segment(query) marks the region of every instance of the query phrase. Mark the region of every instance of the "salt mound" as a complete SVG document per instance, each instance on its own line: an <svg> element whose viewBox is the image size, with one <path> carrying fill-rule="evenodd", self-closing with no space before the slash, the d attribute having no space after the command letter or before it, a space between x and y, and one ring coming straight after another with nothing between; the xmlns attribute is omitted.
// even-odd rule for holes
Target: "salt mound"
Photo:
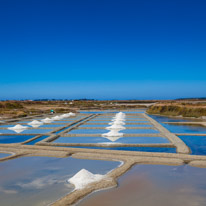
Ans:
<svg viewBox="0 0 206 206"><path fill-rule="evenodd" d="M28 128L27 126L23 126L19 124L18 124L13 127L8 127L7 129L15 131L16 133L20 133Z"/></svg>
<svg viewBox="0 0 206 206"><path fill-rule="evenodd" d="M29 123L27 124L33 127L36 128L43 124L43 123L37 120L33 120L33 121Z"/></svg>
<svg viewBox="0 0 206 206"><path fill-rule="evenodd" d="M122 137L119 136L115 136L117 137L111 136L112 137L108 136L105 136L103 137L113 142L114 142ZM105 143L97 143L100 144L113 144L111 142L107 143L103 142ZM115 142L114 144L116 144ZM118 142L118 144L119 144L119 143Z"/></svg>
<svg viewBox="0 0 206 206"><path fill-rule="evenodd" d="M103 137L119 137L123 136L123 133L119 133L118 130L111 130L110 132L102 134Z"/></svg>
<svg viewBox="0 0 206 206"><path fill-rule="evenodd" d="M113 123L115 121L125 121L125 118L116 118L116 117L112 119Z"/></svg>
<svg viewBox="0 0 206 206"><path fill-rule="evenodd" d="M117 120L113 122L108 123L110 124L108 125L125 125L125 122Z"/></svg>
<svg viewBox="0 0 206 206"><path fill-rule="evenodd" d="M108 124L112 126L106 127L106 129L110 130L110 132L102 134L102 137L105 137L109 139L112 138L116 140L110 140L112 141L116 141L117 139L123 136L123 133L119 133L120 129L121 130L127 129L121 125L125 125L125 114L121 112L120 112L116 114L112 121ZM117 136L118 138L116 138Z"/></svg>
<svg viewBox="0 0 206 206"><path fill-rule="evenodd" d="M76 116L76 114L71 112L67 114L71 115L69 116Z"/></svg>
<svg viewBox="0 0 206 206"><path fill-rule="evenodd" d="M61 118L67 118L71 116L68 114L63 114L59 116L63 117Z"/></svg>
<svg viewBox="0 0 206 206"><path fill-rule="evenodd" d="M60 116L56 116L51 118L53 119L51 120L60 120L64 118Z"/></svg>
<svg viewBox="0 0 206 206"><path fill-rule="evenodd" d="M126 115L124 113L120 112L115 115L117 117L125 117Z"/></svg>
<svg viewBox="0 0 206 206"><path fill-rule="evenodd" d="M117 114L116 114L114 118L112 120L113 122L118 121L125 121L125 114L121 112Z"/></svg>
<svg viewBox="0 0 206 206"><path fill-rule="evenodd" d="M82 189L88 185L88 184L99 181L105 177L104 175L96 174L94 174L90 172L85 169L83 169L81 170L71 178L67 181L69 182L75 186L75 189Z"/></svg>
<svg viewBox="0 0 206 206"><path fill-rule="evenodd" d="M66 118L70 117L75 116L75 113L69 112L71 113L68 113L60 115L61 118Z"/></svg>
<svg viewBox="0 0 206 206"><path fill-rule="evenodd" d="M125 127L119 124L114 124L108 127L106 127L107 130L111 130L115 129L118 130L122 130L127 129Z"/></svg>
<svg viewBox="0 0 206 206"><path fill-rule="evenodd" d="M46 119L41 120L42 122L47 123L51 123L53 120L49 118L44 118Z"/></svg>

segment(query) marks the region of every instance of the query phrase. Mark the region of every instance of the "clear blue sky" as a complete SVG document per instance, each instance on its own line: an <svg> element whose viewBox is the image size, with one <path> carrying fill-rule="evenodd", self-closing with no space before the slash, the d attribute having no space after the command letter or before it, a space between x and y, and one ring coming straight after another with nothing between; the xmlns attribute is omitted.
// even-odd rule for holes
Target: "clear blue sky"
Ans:
<svg viewBox="0 0 206 206"><path fill-rule="evenodd" d="M206 0L200 0L97 0L0 0L0 67L1 71L0 80L0 99L64 98L133 99L165 99L183 97L206 97Z"/></svg>

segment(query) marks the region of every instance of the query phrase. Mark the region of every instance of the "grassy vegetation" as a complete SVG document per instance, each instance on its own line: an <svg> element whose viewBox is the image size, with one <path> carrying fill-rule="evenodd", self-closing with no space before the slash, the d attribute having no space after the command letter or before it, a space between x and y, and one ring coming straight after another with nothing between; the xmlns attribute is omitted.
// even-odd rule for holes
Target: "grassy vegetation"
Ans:
<svg viewBox="0 0 206 206"><path fill-rule="evenodd" d="M28 101L24 100L26 101L1 101L0 104L0 118L11 118L22 117L30 115L46 114L50 113L50 110L54 110L57 113L61 113L74 112L80 110L78 109L85 110L97 110L114 109L143 108L146 106L131 105L127 106L123 104L118 104L120 103L124 103L126 102L118 101L109 101L87 100L76 100L72 101L66 100L56 100L48 101L44 100L36 101ZM130 101L126 101L127 104ZM133 100L132 103L134 103Z"/></svg>
<svg viewBox="0 0 206 206"><path fill-rule="evenodd" d="M0 101L0 118L8 118L23 117L29 115L34 115L50 113L50 110L54 110L57 113L61 113L74 112L80 110L78 109L85 110L96 110L117 109L132 109L145 108L147 107L141 103L155 103L155 100L147 101L136 100L126 101L121 101L113 100L108 101L90 100L76 100L72 101L66 100L54 100L50 101L43 100L39 101ZM158 114L172 116L196 117L206 116L206 101L197 101L163 100L165 101L160 101L156 104L148 108L147 112L150 114Z"/></svg>
<svg viewBox="0 0 206 206"><path fill-rule="evenodd" d="M175 116L192 117L199 117L206 116L206 108L204 107L198 107L192 106L194 107L189 106L186 104L183 104L179 105L154 105L148 108L147 113L152 114L158 114L171 116Z"/></svg>

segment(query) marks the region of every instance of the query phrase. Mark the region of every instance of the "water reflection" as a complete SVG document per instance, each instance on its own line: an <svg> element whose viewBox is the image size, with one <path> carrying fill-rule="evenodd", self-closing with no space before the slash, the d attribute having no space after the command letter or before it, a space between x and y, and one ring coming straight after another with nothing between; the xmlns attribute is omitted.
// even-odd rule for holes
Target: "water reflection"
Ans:
<svg viewBox="0 0 206 206"><path fill-rule="evenodd" d="M180 140L181 138L191 150L191 154L196 155L206 155L206 136L179 136Z"/></svg>
<svg viewBox="0 0 206 206"><path fill-rule="evenodd" d="M176 125L168 124L164 124L162 125L170 131L176 133L206 133L206 127L202 126L194 125Z"/></svg>
<svg viewBox="0 0 206 206"><path fill-rule="evenodd" d="M12 154L6 153L0 153L0 158L2 158L10 156Z"/></svg>
<svg viewBox="0 0 206 206"><path fill-rule="evenodd" d="M169 142L166 138L158 137L121 137L115 141L112 142L117 143L134 144L147 144L151 143L155 144L162 143L169 143ZM109 139L102 137L60 137L53 142L55 143L107 143L109 144L113 141L109 141Z"/></svg>
<svg viewBox="0 0 206 206"><path fill-rule="evenodd" d="M128 172L119 179L119 187L105 191L99 192L87 198L78 204L78 206L106 206L123 206L127 205L132 206L142 205L147 206L184 206L182 205L193 206L197 205L200 206L204 206L206 201L206 181L205 179L206 169L199 168L195 168L188 166L172 166L150 165L136 165Z"/></svg>
<svg viewBox="0 0 206 206"><path fill-rule="evenodd" d="M0 143L3 144L14 143L18 143L23 142L32 138L36 136L30 135L3 135L1 136L0 137Z"/></svg>
<svg viewBox="0 0 206 206"><path fill-rule="evenodd" d="M41 157L23 157L16 159L7 161L0 164L0 197L2 206L9 206L13 205L17 206L40 205L42 206L50 204L54 201L67 194L73 190L73 186L66 181L80 170L84 168L94 173L100 174L104 174L108 172L116 167L121 163L117 162L105 161L89 160L82 160L70 158L63 158Z"/></svg>
<svg viewBox="0 0 206 206"><path fill-rule="evenodd" d="M158 152L162 153L160 152L166 153L164 152L169 153L176 153L176 149L175 148L161 147L92 147L76 146L68 146L66 147L79 148L96 149L113 150L118 150L129 151L133 151L150 152Z"/></svg>

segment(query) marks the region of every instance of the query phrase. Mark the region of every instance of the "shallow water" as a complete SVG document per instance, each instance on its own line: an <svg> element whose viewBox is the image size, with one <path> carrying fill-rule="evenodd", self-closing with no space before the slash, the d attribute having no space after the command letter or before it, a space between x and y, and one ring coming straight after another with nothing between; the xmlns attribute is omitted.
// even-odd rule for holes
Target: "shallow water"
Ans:
<svg viewBox="0 0 206 206"><path fill-rule="evenodd" d="M123 126L128 127L152 127L154 126L150 124L144 125L139 124L135 125L136 124L132 125L127 124Z"/></svg>
<svg viewBox="0 0 206 206"><path fill-rule="evenodd" d="M86 198L77 205L80 206L106 206L126 206L124 205L133 206L167 206L181 206L185 205L190 206L205 206L206 198L206 178L205 180L206 169L200 168L191 167L187 165L179 166L146 165L136 165L129 171L118 179L119 187L112 189L104 191L97 192Z"/></svg>
<svg viewBox="0 0 206 206"><path fill-rule="evenodd" d="M119 131L122 133L129 134L149 134L152 133L150 134L155 133L159 133L159 131L154 129L127 129Z"/></svg>
<svg viewBox="0 0 206 206"><path fill-rule="evenodd" d="M80 113L85 114L102 114L109 113L113 114L117 113L117 111L107 110L103 111L80 111Z"/></svg>
<svg viewBox="0 0 206 206"><path fill-rule="evenodd" d="M107 124L107 125L112 121L100 121L90 120L86 122L89 123L94 123L103 124Z"/></svg>
<svg viewBox="0 0 206 206"><path fill-rule="evenodd" d="M140 110L142 111L122 111L126 114L132 114L135 113L133 114L140 113L145 113L145 110Z"/></svg>
<svg viewBox="0 0 206 206"><path fill-rule="evenodd" d="M96 124L92 125L88 124L84 124L79 126L80 127L104 127L102 128L108 127L108 124L104 124L98 125Z"/></svg>
<svg viewBox="0 0 206 206"><path fill-rule="evenodd" d="M98 120L99 122L99 120L104 121L111 121L113 117L98 117L91 119L94 121Z"/></svg>
<svg viewBox="0 0 206 206"><path fill-rule="evenodd" d="M0 142L1 144L16 143L20 143L30 139L36 136L32 135L2 135L4 136L0 136Z"/></svg>
<svg viewBox="0 0 206 206"><path fill-rule="evenodd" d="M7 157L13 155L9 153L0 153L0 158L2 158Z"/></svg>
<svg viewBox="0 0 206 206"><path fill-rule="evenodd" d="M193 133L204 134L206 133L206 127L198 125L177 125L165 124L161 122L187 122L191 121L195 122L201 122L201 120L194 119L190 120L186 119L179 119L159 116L151 115L150 116L160 123L170 131L174 133L189 133L192 135L190 136L179 136L179 138L183 140L187 146L191 149L191 154L198 155L206 155L206 137L202 136L192 136Z"/></svg>
<svg viewBox="0 0 206 206"><path fill-rule="evenodd" d="M92 147L76 146L65 146L63 147L79 148L96 149L113 150L118 150L129 151L133 151L150 152L158 152L162 153L160 152L172 153L176 153L176 149L175 148L157 147L112 147L114 148L106 147Z"/></svg>
<svg viewBox="0 0 206 206"><path fill-rule="evenodd" d="M93 124L95 125L85 124L84 125L80 125L80 127L101 127L105 128L109 126L110 126L112 125L105 124L99 125L95 124L97 125ZM136 124L132 125L127 124L122 126L126 127L130 127L128 128L133 127L153 127L153 125L148 125L150 124L146 125L139 125L141 124L134 125Z"/></svg>
<svg viewBox="0 0 206 206"><path fill-rule="evenodd" d="M20 157L22 158L15 159L0 163L0 197L2 206L9 206L13 205L18 206L29 206L27 205L36 206L42 206L47 205L58 199L63 196L69 193L73 190L73 186L66 181L80 170L84 168L88 170L93 173L105 174L116 167L121 163L117 162L108 161L88 160L84 160L69 158L38 157Z"/></svg>
<svg viewBox="0 0 206 206"><path fill-rule="evenodd" d="M126 124L133 123L133 124L138 123L151 123L148 121L143 119L141 120L136 120L132 121L126 120L125 122Z"/></svg>
<svg viewBox="0 0 206 206"><path fill-rule="evenodd" d="M97 120L100 121L98 120L105 121L112 121L114 117L115 116L111 117L99 117L91 119L93 120ZM147 120L145 118L141 118L135 117L137 118L133 117L127 117L126 116L125 121L136 121Z"/></svg>
<svg viewBox="0 0 206 206"><path fill-rule="evenodd" d="M187 119L181 118L169 117L163 116L153 115L149 115L149 116L159 122L191 122L200 121L202 120L194 119Z"/></svg>
<svg viewBox="0 0 206 206"><path fill-rule="evenodd" d="M47 133L52 131L52 129L25 129L25 130L19 133L20 134L38 134ZM5 134L17 134L15 131L7 129L0 129L0 133Z"/></svg>
<svg viewBox="0 0 206 206"><path fill-rule="evenodd" d="M61 123L65 124L69 124L73 122L71 119L71 121L59 120L57 121L52 121L52 123L58 123L63 124Z"/></svg>
<svg viewBox="0 0 206 206"><path fill-rule="evenodd" d="M108 130L104 129L74 129L76 130L72 130L67 134L102 134L108 132Z"/></svg>
<svg viewBox="0 0 206 206"><path fill-rule="evenodd" d="M42 140L50 136L41 136L43 137L39 137L39 138L34 140L30 142L25 144L26 145L33 145Z"/></svg>
<svg viewBox="0 0 206 206"><path fill-rule="evenodd" d="M164 124L162 125L170 131L176 133L205 133L206 135L206 127L197 125L174 125L168 124Z"/></svg>
<svg viewBox="0 0 206 206"><path fill-rule="evenodd" d="M0 129L0 134L17 134L15 131L6 129Z"/></svg>
<svg viewBox="0 0 206 206"><path fill-rule="evenodd" d="M0 128L4 128L13 127L17 124L10 125L12 124L8 125L0 125ZM24 124L21 125L24 126L28 126L30 125Z"/></svg>
<svg viewBox="0 0 206 206"><path fill-rule="evenodd" d="M109 139L102 137L60 137L53 142L55 143L113 143L111 142L117 143L134 144L150 144L155 143L153 144L162 143L169 143L169 142L166 138L158 137L122 137L118 139L115 141L110 141Z"/></svg>
<svg viewBox="0 0 206 206"><path fill-rule="evenodd" d="M66 125L67 124L49 124L45 125L46 124L42 125L38 128L43 128L46 127L44 128L56 127L62 127ZM57 128L55 128L55 129L56 129Z"/></svg>
<svg viewBox="0 0 206 206"><path fill-rule="evenodd" d="M180 140L181 138L191 150L191 154L196 155L206 155L206 136L179 136Z"/></svg>
<svg viewBox="0 0 206 206"><path fill-rule="evenodd" d="M25 130L22 132L20 133L23 134L40 134L47 133L53 131L52 129L28 129L30 130Z"/></svg>

